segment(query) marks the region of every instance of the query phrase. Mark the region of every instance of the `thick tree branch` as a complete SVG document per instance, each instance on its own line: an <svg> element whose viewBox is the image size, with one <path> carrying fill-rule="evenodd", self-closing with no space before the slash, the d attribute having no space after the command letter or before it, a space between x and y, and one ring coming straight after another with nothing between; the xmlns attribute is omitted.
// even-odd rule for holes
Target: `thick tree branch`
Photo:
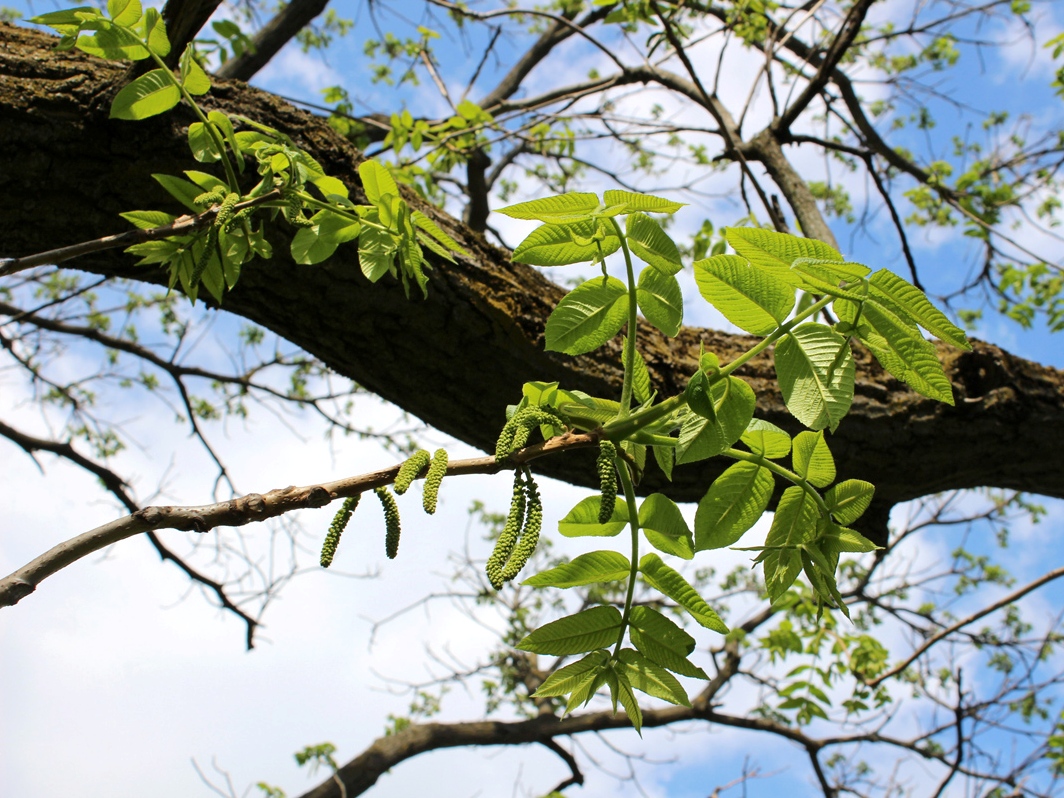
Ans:
<svg viewBox="0 0 1064 798"><path fill-rule="evenodd" d="M435 219L473 255L455 265L440 262L431 273L428 300L408 302L393 285L370 286L362 277L355 250L343 247L328 263L307 269L289 261L282 232L274 236L275 260L248 265L224 308L274 331L352 379L451 435L487 450L492 448L507 405L519 399L521 383L529 379L558 380L566 387L615 398L621 386L620 351L616 344L577 358L543 351L543 323L563 292L532 269L509 262L509 255L411 196L408 200ZM111 120L96 95L110 86L122 67L50 49L53 38L3 25L0 29L0 172L7 182L0 221L3 256L17 256L114 231L119 211L166 206L167 197L148 175L192 168L184 128L191 116L180 111L138 124ZM885 375L865 351L859 349L856 396L851 413L829 440L842 478L863 478L877 485L877 499L888 504L947 489L988 485L1064 497L1064 460L1058 456L1064 436L1064 376L979 342L970 354L940 349L958 401L954 408L925 400ZM322 120L297 111L269 95L243 86L220 84L207 101L286 131L358 194L357 153ZM642 325L638 334L656 388L665 396L682 391L703 343L726 363L750 347L755 339L687 327L671 340ZM798 429L778 394L771 358L766 355L744 366L743 374L759 395L758 415L795 433ZM671 484L656 471L649 471L639 489L664 491L677 500L697 500L723 466L712 461L678 469ZM73 263L100 274L161 282L165 274L131 267L123 256L96 252ZM543 462L541 472L579 484L594 484L592 460L573 456ZM77 214L56 214L55 208L78 207Z"/></svg>
<svg viewBox="0 0 1064 798"><path fill-rule="evenodd" d="M252 38L253 49L227 60L216 72L217 76L224 79L234 79L248 82L258 72L301 30L324 10L330 0L293 0L282 7L280 11L265 24Z"/></svg>

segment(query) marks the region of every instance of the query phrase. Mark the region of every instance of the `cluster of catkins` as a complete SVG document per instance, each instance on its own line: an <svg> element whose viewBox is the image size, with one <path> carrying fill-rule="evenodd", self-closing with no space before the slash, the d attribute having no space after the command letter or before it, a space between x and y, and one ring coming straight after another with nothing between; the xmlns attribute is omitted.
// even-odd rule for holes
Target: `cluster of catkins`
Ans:
<svg viewBox="0 0 1064 798"><path fill-rule="evenodd" d="M439 449L430 457L428 450L419 450L402 464L393 483L395 494L402 495L407 491L415 479L424 474L423 508L427 514L434 514L437 507L439 490L448 465L448 457L445 450ZM373 489L382 506L386 527L385 548L387 557L392 560L397 556L401 530L399 512L395 497L386 485ZM334 517L323 544L320 561L322 567L330 567L341 536L357 506L361 493L346 499Z"/></svg>

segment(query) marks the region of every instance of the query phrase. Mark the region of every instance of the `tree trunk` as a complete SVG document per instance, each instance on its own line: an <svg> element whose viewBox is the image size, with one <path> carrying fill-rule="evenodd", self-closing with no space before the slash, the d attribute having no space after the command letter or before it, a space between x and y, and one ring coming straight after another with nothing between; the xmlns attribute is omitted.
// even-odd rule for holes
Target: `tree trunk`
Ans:
<svg viewBox="0 0 1064 798"><path fill-rule="evenodd" d="M298 266L289 259L283 230L274 235L275 260L249 264L237 287L225 300L225 309L270 329L325 361L330 367L449 434L491 452L507 404L517 402L525 379L548 380L595 395L617 397L621 383L619 343L578 358L543 351L543 323L564 291L460 224L408 195L409 202L429 214L473 255L455 265L438 261L432 272L428 300L406 300L396 284L368 285L350 245L322 266ZM187 108L139 123L108 120L109 100L124 78L125 66L50 50L55 38L0 24L0 257L25 255L126 229L119 211L170 207L173 203L149 175L196 168L186 144ZM977 341L972 353L940 349L956 392L955 408L923 399L884 373L865 350L858 351L857 393L851 413L829 440L841 478L863 478L877 485L877 501L885 505L947 489L994 485L1064 498L1064 375ZM299 111L268 94L239 84L220 82L203 102L226 112L243 114L289 133L359 197L358 152L321 119ZM645 326L639 334L656 388L666 397L682 389L695 367L700 342L727 362L753 344L754 338L687 327L673 340ZM786 411L777 389L770 356L765 355L741 371L758 393L757 415L793 432L799 427ZM678 500L697 500L723 464L713 461L677 469L671 484L652 466L640 489L664 491ZM132 268L133 258L113 251L86 257L67 265L100 274L160 282L158 271ZM596 479L589 457L576 455L537 461L538 472L575 483L594 484Z"/></svg>

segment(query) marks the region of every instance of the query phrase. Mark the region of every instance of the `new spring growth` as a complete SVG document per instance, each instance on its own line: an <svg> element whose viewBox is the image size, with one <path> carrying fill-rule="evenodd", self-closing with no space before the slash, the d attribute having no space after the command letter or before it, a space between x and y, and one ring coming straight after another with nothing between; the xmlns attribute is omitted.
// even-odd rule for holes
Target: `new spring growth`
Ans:
<svg viewBox="0 0 1064 798"><path fill-rule="evenodd" d="M427 450L419 449L401 465L393 484L395 495L404 495L415 479L429 466L430 456Z"/></svg>
<svg viewBox="0 0 1064 798"><path fill-rule="evenodd" d="M374 491L381 503L386 525L386 535L385 544L386 556L390 559L394 559L397 555L401 530L399 512L394 496L385 485L374 489Z"/></svg>
<svg viewBox="0 0 1064 798"><path fill-rule="evenodd" d="M503 577L505 567L509 560L524 524L526 500L525 488L520 469L514 475L511 507L503 530L496 542L494 549L485 566L486 574L493 588L497 590L501 589L505 581Z"/></svg>
<svg viewBox="0 0 1064 798"><path fill-rule="evenodd" d="M446 451L441 448L436 450L432 457L425 479L423 494L423 510L430 515L434 514L437 508L437 502L439 490L448 465L448 456Z"/></svg>
<svg viewBox="0 0 1064 798"><path fill-rule="evenodd" d="M551 425L557 427L565 427L560 417L548 407L524 407L513 414L504 426L498 439L495 455L497 460L502 460L516 450L522 448L527 442L532 430L544 425Z"/></svg>
<svg viewBox="0 0 1064 798"><path fill-rule="evenodd" d="M600 450L597 460L597 470L600 482L601 501L598 521L601 525L608 523L613 514L616 502L617 490L617 480L615 468L617 453L615 445L610 440L602 440L600 444Z"/></svg>
<svg viewBox="0 0 1064 798"><path fill-rule="evenodd" d="M538 544L542 525L542 503L538 488L530 473L526 472L526 507L524 524L521 536L502 572L502 580L506 582L514 579L530 559Z"/></svg>
<svg viewBox="0 0 1064 798"><path fill-rule="evenodd" d="M331 565L337 549L340 538L348 523L359 501L361 494L346 498L342 504L340 510L335 514L323 544L320 559L320 563L323 568L327 568Z"/></svg>

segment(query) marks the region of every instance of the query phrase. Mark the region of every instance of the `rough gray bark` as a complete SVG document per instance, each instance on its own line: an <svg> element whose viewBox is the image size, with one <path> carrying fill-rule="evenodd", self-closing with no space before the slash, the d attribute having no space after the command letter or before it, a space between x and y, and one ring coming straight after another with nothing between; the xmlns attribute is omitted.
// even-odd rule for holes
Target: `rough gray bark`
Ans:
<svg viewBox="0 0 1064 798"><path fill-rule="evenodd" d="M273 330L366 387L448 433L490 451L507 403L516 402L525 379L553 380L596 395L617 396L621 382L619 345L577 358L542 351L543 325L562 290L451 218L424 208L473 255L456 266L441 262L432 270L429 299L407 301L396 285L367 285L351 247L320 267L299 267L287 259L285 241L277 238L275 261L250 265L224 308ZM168 207L168 198L149 175L195 167L187 151L185 128L191 115L181 110L138 124L107 119L108 102L123 74L123 67L71 53L54 53L48 36L4 25L0 35L0 256L24 255L122 230L118 211ZM957 394L956 408L924 400L882 372L866 352L858 352L857 396L849 416L829 440L843 478L855 477L874 482L881 506L947 489L988 485L1064 497L1064 374L978 342L972 353L940 350ZM268 94L237 84L220 83L204 102L285 130L358 194L358 153L322 120L296 110ZM672 341L647 327L639 332L656 387L666 396L684 388L702 342L727 362L752 344L752 338L687 327ZM645 490L660 489L679 500L697 500L721 465L713 462L678 468L672 485L653 469L640 486ZM777 391L769 355L750 363L742 372L759 394L758 415L796 432ZM131 267L131 257L105 252L69 265L101 274L158 282L160 274ZM595 480L589 460L575 455L538 461L540 473L588 485Z"/></svg>

